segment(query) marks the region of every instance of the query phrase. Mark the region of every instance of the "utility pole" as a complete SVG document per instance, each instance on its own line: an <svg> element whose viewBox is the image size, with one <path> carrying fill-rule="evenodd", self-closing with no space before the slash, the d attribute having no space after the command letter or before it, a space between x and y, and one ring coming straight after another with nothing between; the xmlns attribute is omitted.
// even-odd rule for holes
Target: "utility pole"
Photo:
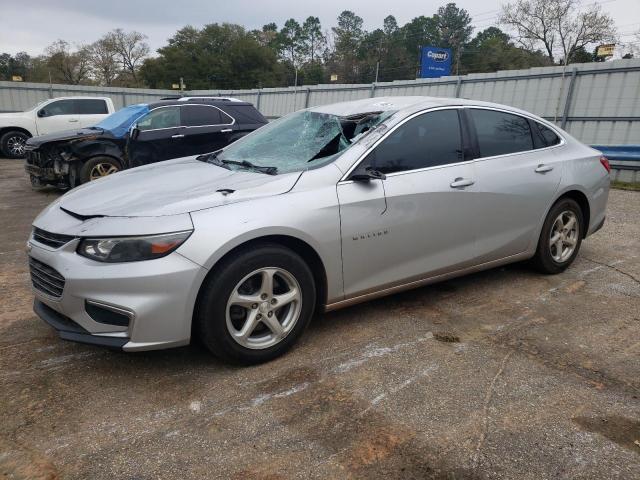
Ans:
<svg viewBox="0 0 640 480"><path fill-rule="evenodd" d="M374 83L376 83L378 82L379 70L380 61L378 60L376 64L376 68L375 79Z"/></svg>

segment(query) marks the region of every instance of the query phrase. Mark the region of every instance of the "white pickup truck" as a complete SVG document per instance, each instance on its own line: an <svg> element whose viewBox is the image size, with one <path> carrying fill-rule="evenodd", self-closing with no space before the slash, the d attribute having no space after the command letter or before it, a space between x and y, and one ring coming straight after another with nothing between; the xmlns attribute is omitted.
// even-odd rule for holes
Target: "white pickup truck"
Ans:
<svg viewBox="0 0 640 480"><path fill-rule="evenodd" d="M9 158L20 158L24 156L24 146L28 138L70 129L88 127L100 122L103 118L115 112L114 104L109 97L86 97L60 97L47 100L24 112L0 113L0 155Z"/></svg>

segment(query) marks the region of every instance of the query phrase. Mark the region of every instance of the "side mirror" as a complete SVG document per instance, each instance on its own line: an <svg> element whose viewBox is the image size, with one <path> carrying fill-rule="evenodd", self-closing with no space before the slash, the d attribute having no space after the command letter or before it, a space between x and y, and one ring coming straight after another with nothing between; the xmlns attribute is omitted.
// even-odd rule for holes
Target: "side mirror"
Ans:
<svg viewBox="0 0 640 480"><path fill-rule="evenodd" d="M46 111L45 109L41 109L37 112L37 116L40 118L46 117L47 115Z"/></svg>
<svg viewBox="0 0 640 480"><path fill-rule="evenodd" d="M130 137L133 141L134 140L139 136L140 131L137 125L138 124L135 124L131 126L130 131Z"/></svg>
<svg viewBox="0 0 640 480"><path fill-rule="evenodd" d="M385 180L387 176L383 173L370 167L366 167L364 171L362 171L352 174L349 179L355 182L368 182L372 180Z"/></svg>

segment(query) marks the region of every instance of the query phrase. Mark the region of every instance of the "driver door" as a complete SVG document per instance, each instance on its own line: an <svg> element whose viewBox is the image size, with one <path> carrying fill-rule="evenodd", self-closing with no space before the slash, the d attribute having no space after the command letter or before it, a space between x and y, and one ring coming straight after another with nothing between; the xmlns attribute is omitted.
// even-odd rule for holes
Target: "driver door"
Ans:
<svg viewBox="0 0 640 480"><path fill-rule="evenodd" d="M53 101L40 108L37 113L36 127L39 135L42 135L81 127L75 104L75 100L66 99Z"/></svg>
<svg viewBox="0 0 640 480"><path fill-rule="evenodd" d="M475 257L475 236L469 217L473 194L474 173L467 144L458 110L451 108L427 112L414 117L397 127L373 149L352 173L362 173L368 167L387 175L384 180L354 181L348 179L337 184L340 206L345 298L352 297L408 283L471 266Z"/></svg>
<svg viewBox="0 0 640 480"><path fill-rule="evenodd" d="M180 106L164 106L154 109L140 119L131 131L129 135L126 148L128 167L131 168L151 163L180 157L184 135L184 129L180 124Z"/></svg>

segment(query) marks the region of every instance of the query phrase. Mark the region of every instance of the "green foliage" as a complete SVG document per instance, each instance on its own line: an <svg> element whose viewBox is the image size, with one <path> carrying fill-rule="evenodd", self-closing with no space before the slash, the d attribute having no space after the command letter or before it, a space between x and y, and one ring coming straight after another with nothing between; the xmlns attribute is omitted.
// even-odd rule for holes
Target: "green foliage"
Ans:
<svg viewBox="0 0 640 480"><path fill-rule="evenodd" d="M519 69L541 66L546 66L552 64L544 52L527 50L514 45L507 34L495 27L490 27L478 33L464 48L461 57L460 74L480 72L491 72L500 70Z"/></svg>
<svg viewBox="0 0 640 480"><path fill-rule="evenodd" d="M182 77L188 89L207 89L248 88L280 85L286 71L277 60L277 54L273 49L257 40L254 34L246 31L241 25L226 24L209 24L200 29L190 26L184 27L168 40L168 45L157 50L160 56L146 60L141 69L141 73L147 85L153 88L169 88Z"/></svg>

